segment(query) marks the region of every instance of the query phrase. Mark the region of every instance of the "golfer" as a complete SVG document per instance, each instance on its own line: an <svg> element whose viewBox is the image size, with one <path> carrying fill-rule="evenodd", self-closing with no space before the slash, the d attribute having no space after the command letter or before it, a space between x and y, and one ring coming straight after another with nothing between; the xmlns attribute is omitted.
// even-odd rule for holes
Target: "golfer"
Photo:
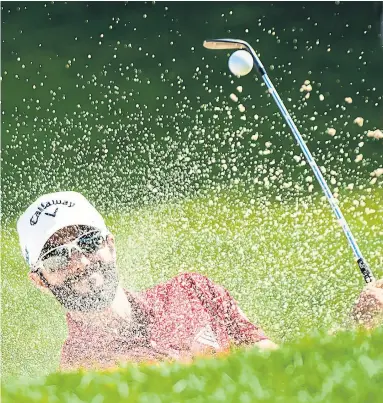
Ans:
<svg viewBox="0 0 383 403"><path fill-rule="evenodd" d="M254 345L263 348L277 348L276 344L269 340L262 330L248 320L227 290L200 274L192 273L178 275L169 281L139 293L132 293L120 287L116 261L116 250L113 236L109 231L101 215L81 194L74 192L60 192L43 195L31 205L19 219L17 225L23 255L30 267L29 278L40 289L53 295L65 309L68 329L68 336L62 348L60 368L66 370L85 368L111 368L120 362L133 361L188 360L197 355L225 352L232 344L239 346ZM383 307L383 289L371 286L364 292L354 310L356 320L362 322L368 319L369 326ZM375 310L369 310L371 300L375 302Z"/></svg>
<svg viewBox="0 0 383 403"><path fill-rule="evenodd" d="M61 369L92 368L108 368L121 361L154 361L168 359L191 359L194 355L226 351L232 343L236 345L257 345L262 348L275 346L260 329L249 321L239 308L236 302L224 288L215 284L207 278L196 273L182 274L165 283L137 294L125 290L119 285L114 238L107 228L102 217L83 196L75 192L61 192L42 196L33 203L20 218L17 225L23 254L30 267L29 277L36 286L53 294L67 312L68 337L62 349Z"/></svg>

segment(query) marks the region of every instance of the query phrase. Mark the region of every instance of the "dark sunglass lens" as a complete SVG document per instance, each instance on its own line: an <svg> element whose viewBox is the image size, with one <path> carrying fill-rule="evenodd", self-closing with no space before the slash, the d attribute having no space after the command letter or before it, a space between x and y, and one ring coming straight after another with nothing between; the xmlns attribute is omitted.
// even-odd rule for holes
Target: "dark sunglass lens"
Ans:
<svg viewBox="0 0 383 403"><path fill-rule="evenodd" d="M43 268L51 272L55 272L66 268L68 264L69 260L66 254L56 254L56 255L48 257L42 261Z"/></svg>
<svg viewBox="0 0 383 403"><path fill-rule="evenodd" d="M104 237L99 233L95 232L97 233L93 233L82 236L78 241L78 246L85 252L92 253L98 250L102 245L104 241Z"/></svg>

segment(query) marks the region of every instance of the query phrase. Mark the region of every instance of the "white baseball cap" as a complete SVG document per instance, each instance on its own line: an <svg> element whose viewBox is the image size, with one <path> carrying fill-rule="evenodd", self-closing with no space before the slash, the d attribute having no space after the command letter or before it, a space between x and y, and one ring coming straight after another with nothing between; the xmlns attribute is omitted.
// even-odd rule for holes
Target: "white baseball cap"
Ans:
<svg viewBox="0 0 383 403"><path fill-rule="evenodd" d="M75 225L85 225L93 227L104 232L109 232L102 217L92 204L83 196L76 192L68 191L46 194L40 197L22 214L17 223L17 227L22 253L25 259L30 266L35 265L46 242L55 232L65 227Z"/></svg>

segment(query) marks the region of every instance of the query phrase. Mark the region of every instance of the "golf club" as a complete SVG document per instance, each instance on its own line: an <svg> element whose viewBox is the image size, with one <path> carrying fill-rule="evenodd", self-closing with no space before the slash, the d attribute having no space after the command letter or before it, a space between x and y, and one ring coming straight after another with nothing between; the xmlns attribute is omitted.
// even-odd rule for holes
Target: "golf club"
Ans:
<svg viewBox="0 0 383 403"><path fill-rule="evenodd" d="M253 58L256 67L278 107L281 113L289 126L305 157L312 169L320 185L326 196L339 223L343 230L356 258L360 270L367 284L375 280L372 272L364 258L338 205L320 170L290 115L270 80L262 63L252 47L246 42L242 40L224 38L226 39L217 39L205 40L203 44L205 48L216 50L231 50L244 49L250 53Z"/></svg>

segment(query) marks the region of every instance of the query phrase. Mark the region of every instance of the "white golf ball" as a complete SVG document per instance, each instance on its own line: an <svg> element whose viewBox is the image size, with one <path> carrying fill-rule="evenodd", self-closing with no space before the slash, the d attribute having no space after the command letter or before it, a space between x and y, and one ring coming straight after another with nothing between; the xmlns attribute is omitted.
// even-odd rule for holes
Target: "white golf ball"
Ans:
<svg viewBox="0 0 383 403"><path fill-rule="evenodd" d="M238 50L231 54L228 62L229 68L233 75L238 76L238 77L246 75L252 70L253 64L253 59L249 52L242 50Z"/></svg>

